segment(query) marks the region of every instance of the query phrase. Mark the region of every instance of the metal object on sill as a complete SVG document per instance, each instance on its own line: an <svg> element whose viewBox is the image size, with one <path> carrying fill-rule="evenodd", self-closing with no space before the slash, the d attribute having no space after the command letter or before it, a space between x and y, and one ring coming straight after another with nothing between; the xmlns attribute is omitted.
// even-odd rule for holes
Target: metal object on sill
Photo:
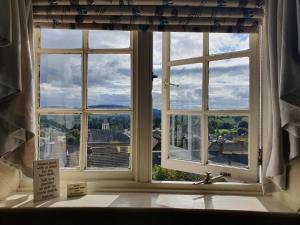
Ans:
<svg viewBox="0 0 300 225"><path fill-rule="evenodd" d="M206 184L211 184L215 182L217 182L218 179L224 177L223 175L219 175L212 177L211 174L212 173L206 172L205 178L200 181L193 183L193 185Z"/></svg>

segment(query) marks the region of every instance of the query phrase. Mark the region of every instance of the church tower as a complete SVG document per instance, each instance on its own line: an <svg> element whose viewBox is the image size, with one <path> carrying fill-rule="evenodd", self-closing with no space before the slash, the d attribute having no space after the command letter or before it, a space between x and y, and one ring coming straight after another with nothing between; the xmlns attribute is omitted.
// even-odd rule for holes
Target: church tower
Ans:
<svg viewBox="0 0 300 225"><path fill-rule="evenodd" d="M109 130L109 123L107 119L104 119L104 120L102 124L102 130Z"/></svg>

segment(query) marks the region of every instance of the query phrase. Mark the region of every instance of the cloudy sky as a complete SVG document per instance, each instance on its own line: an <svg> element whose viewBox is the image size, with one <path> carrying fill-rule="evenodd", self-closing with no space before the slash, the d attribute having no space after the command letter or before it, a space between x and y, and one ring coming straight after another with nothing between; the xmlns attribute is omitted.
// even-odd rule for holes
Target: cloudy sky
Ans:
<svg viewBox="0 0 300 225"><path fill-rule="evenodd" d="M130 55L124 54L90 55L88 59L88 105L114 105L131 106L130 98L131 68ZM81 104L81 55L70 54L66 55L41 55L41 107L62 107L79 108ZM239 109L248 107L249 86L249 58L238 58L211 62L209 73L209 107L213 109ZM202 63L171 67L170 79L171 83L171 109L200 109L202 96ZM203 45L201 33L171 33L171 60L183 59L202 56ZM82 48L81 32L74 30L42 30L41 46L47 48ZM249 39L247 34L210 34L210 54L214 54L247 49L249 48ZM91 31L89 38L90 48L127 48L130 44L130 32L116 31ZM153 68L155 74L160 77L154 80L153 87L153 105L155 109L161 107L161 88L162 34L157 32L154 36Z"/></svg>

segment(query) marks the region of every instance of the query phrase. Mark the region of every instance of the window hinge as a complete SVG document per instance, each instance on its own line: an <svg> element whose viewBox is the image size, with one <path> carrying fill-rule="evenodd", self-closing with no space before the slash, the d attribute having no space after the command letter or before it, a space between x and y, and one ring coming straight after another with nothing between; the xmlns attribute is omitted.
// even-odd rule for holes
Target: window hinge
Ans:
<svg viewBox="0 0 300 225"><path fill-rule="evenodd" d="M260 148L258 150L258 164L261 165L262 165L263 161L263 150L264 149Z"/></svg>

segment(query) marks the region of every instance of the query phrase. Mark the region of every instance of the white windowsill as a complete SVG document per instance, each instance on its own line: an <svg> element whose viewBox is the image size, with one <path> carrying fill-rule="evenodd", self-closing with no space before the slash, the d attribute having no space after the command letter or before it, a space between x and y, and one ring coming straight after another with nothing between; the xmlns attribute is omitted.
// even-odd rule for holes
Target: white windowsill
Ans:
<svg viewBox="0 0 300 225"><path fill-rule="evenodd" d="M137 182L137 181L128 179L118 180L108 179L104 180L85 178L87 179L73 179L74 177L71 179L62 179L60 182L61 190L66 190L66 185L72 183L87 182L88 186L88 192L92 193L103 192L135 192L158 193L166 193L189 194L210 194L233 195L260 196L263 196L263 192L261 184L257 183L245 183L223 182L218 182L211 184L207 184L193 185L193 182L158 181L154 181L150 183ZM18 192L33 192L33 183L32 179L28 178L23 178L19 187Z"/></svg>
<svg viewBox="0 0 300 225"><path fill-rule="evenodd" d="M292 212L289 208L276 201L271 197L243 196L225 195L193 194L183 194L149 193L128 193L112 192L108 193L100 192L101 193L90 194L85 196L73 198L66 198L64 193L61 193L62 197L46 201L35 203L33 201L33 197L31 193L17 193L10 196L5 200L0 202L0 207L20 208L27 207L32 207L36 208L45 207L122 207L145 208L171 208L194 209L205 209L228 210L240 210L266 212Z"/></svg>

